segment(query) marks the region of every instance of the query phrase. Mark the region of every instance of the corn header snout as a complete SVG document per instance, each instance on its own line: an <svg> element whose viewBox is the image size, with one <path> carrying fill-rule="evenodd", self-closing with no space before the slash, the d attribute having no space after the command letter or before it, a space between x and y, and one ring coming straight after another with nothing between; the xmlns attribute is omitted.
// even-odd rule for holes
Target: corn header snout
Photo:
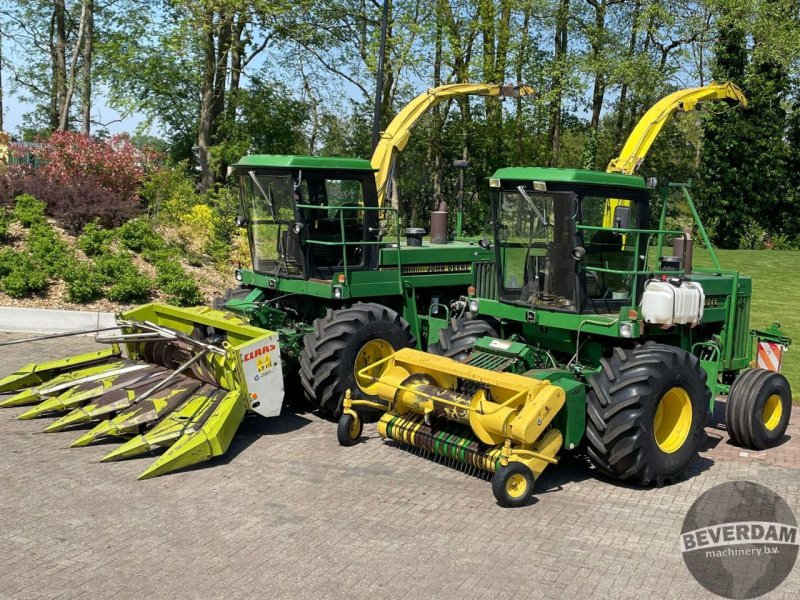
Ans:
<svg viewBox="0 0 800 600"><path fill-rule="evenodd" d="M338 440L343 445L353 445L360 435L363 423L357 408L377 408L385 411L378 423L378 431L381 436L476 470L492 474L492 487L496 498L502 506L518 506L527 503L532 495L535 481L546 467L557 462L556 455L563 445L562 433L551 424L565 403L565 390L551 382L512 373L493 371L411 349L402 349L388 357L358 371L357 380L361 393L378 397L379 401L352 399L352 392L345 398L343 414L338 426Z"/></svg>
<svg viewBox="0 0 800 600"><path fill-rule="evenodd" d="M276 333L247 325L234 315L202 307L183 309L157 304L149 304L119 315L116 328L101 329L96 340L110 345L106 349L52 361L28 365L0 380L0 393L13 394L0 402L0 408L32 405L17 418L56 417L44 430L50 432L81 426L91 428L73 441L72 446L84 446L103 438L121 438L127 441L100 460L108 461L131 457L162 448L167 449L139 478L145 479L183 468L222 454L227 450L247 410L269 417L279 415L283 400L283 377Z"/></svg>

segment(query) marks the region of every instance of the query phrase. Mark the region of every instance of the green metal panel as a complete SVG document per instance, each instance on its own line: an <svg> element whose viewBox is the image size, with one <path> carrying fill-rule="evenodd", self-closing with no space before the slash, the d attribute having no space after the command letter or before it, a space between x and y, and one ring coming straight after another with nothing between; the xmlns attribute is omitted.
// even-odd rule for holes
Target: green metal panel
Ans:
<svg viewBox="0 0 800 600"><path fill-rule="evenodd" d="M627 187L642 190L648 190L644 177L578 169L570 169L535 167L511 167L498 169L491 178L496 179L514 181L542 181L546 182L619 187Z"/></svg>
<svg viewBox="0 0 800 600"><path fill-rule="evenodd" d="M526 376L549 381L565 390L565 406L553 419L553 426L561 432L564 438L563 448L571 451L577 447L585 434L586 422L586 385L574 379L574 375L568 371L554 370L533 370L525 373Z"/></svg>
<svg viewBox="0 0 800 600"><path fill-rule="evenodd" d="M369 161L359 158L292 155L249 155L241 158L236 164L231 165L235 168L281 168L304 169L335 169L342 170L375 171Z"/></svg>

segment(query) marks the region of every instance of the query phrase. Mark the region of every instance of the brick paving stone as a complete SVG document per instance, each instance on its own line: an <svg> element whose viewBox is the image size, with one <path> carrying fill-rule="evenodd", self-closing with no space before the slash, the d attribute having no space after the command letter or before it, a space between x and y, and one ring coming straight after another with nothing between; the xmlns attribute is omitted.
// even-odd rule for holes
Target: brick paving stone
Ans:
<svg viewBox="0 0 800 600"><path fill-rule="evenodd" d="M724 424L724 403L719 403L700 457L687 480L661 489L637 489L597 475L582 459L569 457L547 471L537 485L536 503L518 511L498 508L486 481L446 467L381 441L372 425L365 426L366 441L348 449L337 445L334 425L298 408L273 420L249 416L226 456L194 469L138 483L136 476L153 460L153 456L106 464L96 461L113 447L106 444L77 449L66 448L76 433L40 434L48 419L24 422L13 419L22 409L0 409L0 600L31 598L353 598L570 598L711 598L688 574L678 550L678 535L686 511L700 494L719 483L746 478L774 489L800 514L800 418L793 419L786 444L764 452L745 452L729 443ZM27 363L96 348L90 338L44 341L4 349L0 377ZM800 597L798 568L771 597ZM0 341L14 339L19 334L0 334Z"/></svg>

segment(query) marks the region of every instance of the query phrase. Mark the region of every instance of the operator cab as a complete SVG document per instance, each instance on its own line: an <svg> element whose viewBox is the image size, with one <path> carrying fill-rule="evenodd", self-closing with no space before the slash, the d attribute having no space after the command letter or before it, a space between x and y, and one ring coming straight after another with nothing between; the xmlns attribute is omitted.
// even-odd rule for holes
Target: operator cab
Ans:
<svg viewBox="0 0 800 600"><path fill-rule="evenodd" d="M649 190L641 177L581 170L537 168L507 168L498 170L490 180L493 193L492 207L495 237L498 288L500 301L533 308L582 313L617 313L622 307L634 304L643 280L635 274L643 268L648 236L635 230L647 229Z"/></svg>
<svg viewBox="0 0 800 600"><path fill-rule="evenodd" d="M301 156L253 155L242 158L233 168L239 179L240 201L240 222L247 226L254 272L292 278L329 280L346 266L348 270L372 270L377 263L377 246L363 243L375 241L378 225L377 197L374 170L368 161L359 159Z"/></svg>

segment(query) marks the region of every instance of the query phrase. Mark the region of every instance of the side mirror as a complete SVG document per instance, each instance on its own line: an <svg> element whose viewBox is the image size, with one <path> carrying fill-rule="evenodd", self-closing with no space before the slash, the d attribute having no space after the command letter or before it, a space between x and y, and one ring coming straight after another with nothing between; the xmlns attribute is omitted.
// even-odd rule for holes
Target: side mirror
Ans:
<svg viewBox="0 0 800 600"><path fill-rule="evenodd" d="M581 246L576 246L572 251L572 255L575 261L579 262L585 258L586 252L585 248Z"/></svg>
<svg viewBox="0 0 800 600"><path fill-rule="evenodd" d="M241 228L246 226L247 224L247 220L246 218L241 216L237 216L235 219L235 223L237 227Z"/></svg>
<svg viewBox="0 0 800 600"><path fill-rule="evenodd" d="M479 240L478 244L481 248L485 250L489 250L491 248L491 244L490 240L486 238L483 238Z"/></svg>
<svg viewBox="0 0 800 600"><path fill-rule="evenodd" d="M613 227L616 228L626 229L629 227L631 207L627 206L617 206L614 211L613 220Z"/></svg>

